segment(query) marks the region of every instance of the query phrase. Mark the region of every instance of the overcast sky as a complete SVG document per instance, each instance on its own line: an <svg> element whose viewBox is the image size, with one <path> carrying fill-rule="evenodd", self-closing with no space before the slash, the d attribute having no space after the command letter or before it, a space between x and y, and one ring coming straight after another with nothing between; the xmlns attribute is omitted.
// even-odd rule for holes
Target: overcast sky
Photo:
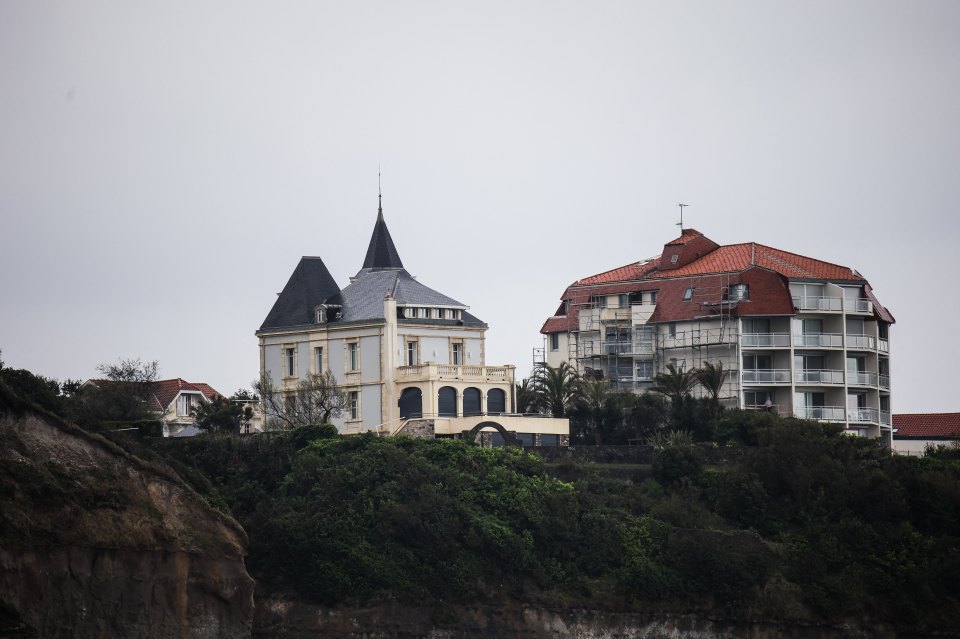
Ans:
<svg viewBox="0 0 960 639"><path fill-rule="evenodd" d="M543 320L553 313L566 286L581 277L655 255L677 234L677 202L689 203L684 222L722 244L754 241L853 267L863 274L898 321L891 331L893 412L958 411L958 251L960 170L960 1L741 2L173 2L1 0L0 25L0 347L5 364L62 379L91 377L98 363L130 357L159 361L162 376L207 382L227 394L258 376L257 330L302 255L320 255L341 287L360 268L377 212L377 167L382 164L385 217L404 264L420 281L471 306L471 312L488 322L487 364L513 363L526 375Z"/></svg>

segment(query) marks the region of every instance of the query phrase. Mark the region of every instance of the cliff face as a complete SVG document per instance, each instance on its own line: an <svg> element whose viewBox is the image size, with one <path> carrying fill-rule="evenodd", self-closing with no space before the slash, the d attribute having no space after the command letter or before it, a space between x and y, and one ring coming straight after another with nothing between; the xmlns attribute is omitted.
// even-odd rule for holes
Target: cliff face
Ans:
<svg viewBox="0 0 960 639"><path fill-rule="evenodd" d="M249 637L253 612L253 581L244 568L247 538L235 521L213 510L172 473L139 460L105 440L16 403L0 393L0 602L16 610L21 618L42 637Z"/></svg>

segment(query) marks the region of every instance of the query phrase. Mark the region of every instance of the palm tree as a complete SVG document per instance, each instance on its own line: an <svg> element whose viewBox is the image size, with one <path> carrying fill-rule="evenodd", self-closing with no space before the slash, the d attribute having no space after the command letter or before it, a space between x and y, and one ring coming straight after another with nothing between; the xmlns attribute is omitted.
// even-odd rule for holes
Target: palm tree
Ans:
<svg viewBox="0 0 960 639"><path fill-rule="evenodd" d="M537 392L535 386L534 381L528 378L524 378L521 383L516 384L516 392L517 412L524 414L541 412L542 404L542 398Z"/></svg>
<svg viewBox="0 0 960 639"><path fill-rule="evenodd" d="M557 368L553 367L546 363L539 363L533 373L533 388L539 397L544 408L548 410L554 417L563 417L568 407L580 398L582 382L576 370L566 362L562 362Z"/></svg>
<svg viewBox="0 0 960 639"><path fill-rule="evenodd" d="M607 408L607 404L609 393L609 386L606 381L598 379L584 380L581 384L581 400L586 408L591 420L595 443L602 444L602 428L605 415Z"/></svg>
<svg viewBox="0 0 960 639"><path fill-rule="evenodd" d="M730 371L724 369L723 362L719 362L715 365L710 362L704 362L702 367L694 371L696 382L706 390L709 395L711 410L714 417L719 413L720 404L719 397L722 387Z"/></svg>
<svg viewBox="0 0 960 639"><path fill-rule="evenodd" d="M689 396L696 382L695 370L686 371L682 365L679 369L673 364L667 364L667 372L657 374L654 378L654 385L652 390L670 398L672 404L677 407Z"/></svg>

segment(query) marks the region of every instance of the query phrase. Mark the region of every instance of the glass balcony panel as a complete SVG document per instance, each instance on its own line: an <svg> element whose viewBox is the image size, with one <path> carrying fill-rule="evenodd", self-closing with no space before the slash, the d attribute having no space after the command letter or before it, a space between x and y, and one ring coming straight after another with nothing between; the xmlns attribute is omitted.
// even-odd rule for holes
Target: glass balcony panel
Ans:
<svg viewBox="0 0 960 639"><path fill-rule="evenodd" d="M743 383L790 383L790 369L744 369L742 372Z"/></svg>
<svg viewBox="0 0 960 639"><path fill-rule="evenodd" d="M744 333L742 336L742 344L744 347L761 348L772 348L779 347L788 348L790 344L790 337L788 333Z"/></svg>
<svg viewBox="0 0 960 639"><path fill-rule="evenodd" d="M872 302L867 299L845 299L843 303L844 311L848 313L872 313Z"/></svg>
<svg viewBox="0 0 960 639"><path fill-rule="evenodd" d="M823 421L846 421L845 409L843 407L829 406L802 406L795 409L796 418Z"/></svg>
<svg viewBox="0 0 960 639"><path fill-rule="evenodd" d="M841 311L843 307L843 302L842 298L836 297L794 296L793 299L794 306L799 310L806 311Z"/></svg>
<svg viewBox="0 0 960 639"><path fill-rule="evenodd" d="M879 423L879 409L864 407L862 408L847 409L847 421L854 422L864 422Z"/></svg>
<svg viewBox="0 0 960 639"><path fill-rule="evenodd" d="M799 347L834 348L839 348L843 346L843 336L840 334L826 333L808 333L793 336L794 346Z"/></svg>
<svg viewBox="0 0 960 639"><path fill-rule="evenodd" d="M874 350L876 342L874 337L866 335L846 335L847 344L847 348L861 349Z"/></svg>
<svg viewBox="0 0 960 639"><path fill-rule="evenodd" d="M851 372L849 376L850 378L849 382L851 385L866 386L878 386L878 374L870 372L858 371L856 372Z"/></svg>
<svg viewBox="0 0 960 639"><path fill-rule="evenodd" d="M798 371L796 380L798 384L802 383L825 384L843 384L844 380L844 375L842 370L817 370L808 369Z"/></svg>
<svg viewBox="0 0 960 639"><path fill-rule="evenodd" d="M878 379L880 388L884 389L889 390L891 386L890 383L890 375L879 374Z"/></svg>

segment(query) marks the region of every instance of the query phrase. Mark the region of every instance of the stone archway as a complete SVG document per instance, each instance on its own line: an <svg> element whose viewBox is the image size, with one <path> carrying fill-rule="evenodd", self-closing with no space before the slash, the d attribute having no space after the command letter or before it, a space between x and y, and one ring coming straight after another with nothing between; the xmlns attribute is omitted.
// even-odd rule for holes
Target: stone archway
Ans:
<svg viewBox="0 0 960 639"><path fill-rule="evenodd" d="M507 430L499 423L492 421L484 421L479 423L470 430L461 433L461 437L469 441L473 441L480 432L485 428L493 428L504 438L504 446L521 446L522 444L515 434Z"/></svg>

